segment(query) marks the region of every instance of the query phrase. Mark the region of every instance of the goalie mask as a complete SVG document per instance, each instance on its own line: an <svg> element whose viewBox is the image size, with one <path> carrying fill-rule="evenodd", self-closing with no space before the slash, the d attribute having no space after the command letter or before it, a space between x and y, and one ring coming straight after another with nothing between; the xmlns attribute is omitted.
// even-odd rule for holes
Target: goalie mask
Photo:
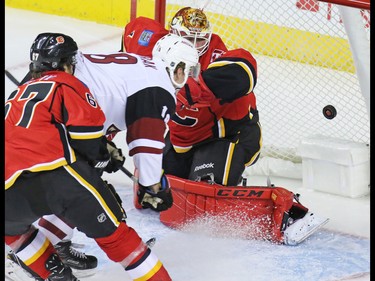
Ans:
<svg viewBox="0 0 375 281"><path fill-rule="evenodd" d="M75 55L78 49L76 42L69 36L59 33L42 33L37 36L32 45L30 49L30 61L31 59L30 68L31 71L39 72L51 70L64 70L64 64L72 65L74 66L76 64Z"/></svg>
<svg viewBox="0 0 375 281"><path fill-rule="evenodd" d="M208 49L212 34L212 30L211 25L206 16L202 10L189 7L184 8L179 10L172 19L169 25L170 32L179 36L186 38L193 43L198 52L199 56L202 56Z"/></svg>
<svg viewBox="0 0 375 281"><path fill-rule="evenodd" d="M200 68L198 52L194 47L192 43L188 40L173 34L167 34L157 41L153 49L152 54L153 58L158 58L162 60L165 64L170 77L173 84L176 88L182 88L186 82L189 76L195 78L197 78L200 73ZM175 72L178 67L182 67L184 70L184 78L183 82L176 81L174 76Z"/></svg>

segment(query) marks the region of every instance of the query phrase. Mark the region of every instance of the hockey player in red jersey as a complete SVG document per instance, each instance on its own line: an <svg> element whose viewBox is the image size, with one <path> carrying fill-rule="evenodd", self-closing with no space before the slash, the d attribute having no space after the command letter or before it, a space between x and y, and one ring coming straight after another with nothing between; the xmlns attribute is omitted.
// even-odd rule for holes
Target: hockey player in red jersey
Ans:
<svg viewBox="0 0 375 281"><path fill-rule="evenodd" d="M33 79L21 85L9 98L6 103L6 153L5 208L5 241L17 255L18 261L36 277L42 280L76 280L70 269L62 263L51 243L41 232L30 226L34 221L43 215L54 214L61 216L86 234L94 239L110 259L123 265L132 279L171 281L171 279L163 265L131 227L127 226L124 212L110 190L100 177L98 170L105 169L111 159L103 133L103 127L110 128L114 120L118 121L116 128L127 125L129 144L147 131L134 129L138 122L145 125L139 115L124 114L127 123L118 120L113 116L104 116L99 100L84 84L73 76L81 71L91 63L103 64L112 63L117 59L124 59L124 54L118 56L88 55L88 61L79 69L79 60L85 61L84 56L77 53L77 46L73 39L66 35L57 33L42 33L36 38L31 48L31 68ZM174 77L165 76L171 85L165 84L166 89L159 94L168 98L162 102L163 115L150 115L157 121L153 123L159 133L159 120L164 123L167 114L173 114L175 104L174 89L169 79L177 78L178 84L185 81L183 68L176 67L178 74ZM148 91L136 86L133 92L128 93L129 105L138 106L136 94L140 94L144 99ZM140 59L141 63L152 69L158 69L160 64ZM129 63L137 63L139 58L128 55L125 59ZM157 184L158 188L168 189L168 181L162 178L162 185ZM150 197L157 196L159 192L146 190ZM134 143L135 154L143 148ZM148 104L145 109L154 110ZM149 95L157 94L150 89ZM165 64L160 69L165 73ZM143 184L148 185L147 176ZM171 201L163 203L169 207ZM163 80L162 75L154 77ZM163 143L163 139L159 137L158 142ZM154 151L162 150L162 145ZM85 76L81 73L82 81Z"/></svg>
<svg viewBox="0 0 375 281"><path fill-rule="evenodd" d="M163 166L166 173L180 177L195 180L212 174L216 183L227 185L237 185L245 168L255 163L259 155L262 143L261 130L255 96L253 90L257 81L257 66L256 61L250 53L243 49L229 50L209 65L207 69L202 72L198 80L189 79L187 84L177 93L177 107L176 112L169 123L169 129L170 143L164 151Z"/></svg>
<svg viewBox="0 0 375 281"><path fill-rule="evenodd" d="M183 181L179 179L189 179L195 181L205 181L226 186L236 186L241 180L241 176L245 168L257 162L262 144L262 136L255 96L253 90L257 81L257 64L253 56L245 49L228 50L218 35L212 33L212 27L203 10L186 7L179 10L169 23L169 31L193 42L199 53L202 72L198 79L189 79L186 85L178 92L176 113L168 124L170 140L166 138L167 146L164 150L163 165L165 172L176 186L172 186L176 198L173 207L160 215L161 221L168 225L178 226L178 221L185 222L202 213L217 210L217 215L222 212L215 202L224 202L211 199L208 195L214 192L216 185L209 186L210 192L206 193L195 186L192 192L186 192L189 181ZM300 243L309 235L328 220L318 217L297 201L293 193L282 188L278 188L264 198L261 204L269 204L275 208L264 208L264 216L272 215L273 225L267 229L271 240L291 245ZM137 18L126 26L123 37L123 47L128 51L148 55L156 38L165 32L164 28L153 20ZM146 43L136 38L145 32L151 36L142 38L153 38ZM229 204L223 211L233 208L236 204L234 199L233 205ZM141 208L135 197L134 203L137 208ZM244 205L244 210L249 210L248 205ZM299 222L290 227L291 222ZM254 212L247 214L254 217Z"/></svg>

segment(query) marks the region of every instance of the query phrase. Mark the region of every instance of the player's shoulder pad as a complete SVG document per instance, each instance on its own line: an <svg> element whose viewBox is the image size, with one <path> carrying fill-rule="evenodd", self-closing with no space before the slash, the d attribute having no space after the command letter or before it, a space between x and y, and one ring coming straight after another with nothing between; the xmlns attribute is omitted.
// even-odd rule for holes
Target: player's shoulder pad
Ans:
<svg viewBox="0 0 375 281"><path fill-rule="evenodd" d="M241 61L246 62L246 63L251 65L252 67L256 69L257 65L256 59L254 58L250 52L245 49L241 48L230 50L229 50L224 53L208 66L208 68L216 65L220 65L216 62L224 61L233 62Z"/></svg>
<svg viewBox="0 0 375 281"><path fill-rule="evenodd" d="M145 17L139 17L129 22L125 27L123 37L123 45L126 51L126 52L130 52L145 56L151 56L152 48L160 38L169 33L158 21Z"/></svg>
<svg viewBox="0 0 375 281"><path fill-rule="evenodd" d="M252 91L256 84L257 76L257 66L256 61L249 51L241 48L227 51L213 62L209 64L206 70L201 73L204 81L217 98L220 98L227 101L233 100L248 94Z"/></svg>
<svg viewBox="0 0 375 281"><path fill-rule="evenodd" d="M60 84L63 84L69 87L74 89L75 91L79 93L84 92L89 92L89 90L88 88L83 82L73 75L70 74L62 71L55 71L53 72L55 76L53 79L56 82Z"/></svg>

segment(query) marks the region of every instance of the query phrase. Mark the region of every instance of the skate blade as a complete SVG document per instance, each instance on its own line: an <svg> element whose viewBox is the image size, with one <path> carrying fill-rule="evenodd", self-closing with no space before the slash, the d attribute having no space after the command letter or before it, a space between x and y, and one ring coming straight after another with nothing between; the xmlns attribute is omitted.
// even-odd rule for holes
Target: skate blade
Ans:
<svg viewBox="0 0 375 281"><path fill-rule="evenodd" d="M315 224L306 234L302 236L297 239L286 239L288 240L284 243L287 245L293 246L297 245L301 243L309 237L323 226L329 221L329 218L325 218L327 219L322 219L320 222Z"/></svg>

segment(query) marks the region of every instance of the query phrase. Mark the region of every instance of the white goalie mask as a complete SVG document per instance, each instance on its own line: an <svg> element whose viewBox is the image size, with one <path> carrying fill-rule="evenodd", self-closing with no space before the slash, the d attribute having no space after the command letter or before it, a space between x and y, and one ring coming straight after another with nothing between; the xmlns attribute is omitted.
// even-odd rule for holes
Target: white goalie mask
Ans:
<svg viewBox="0 0 375 281"><path fill-rule="evenodd" d="M206 16L202 10L189 7L186 7L179 10L175 15L170 22L169 26L170 32L179 36L183 37L187 39L193 43L198 52L199 56L202 56L207 50L209 46L212 34L212 30L211 25Z"/></svg>
<svg viewBox="0 0 375 281"><path fill-rule="evenodd" d="M198 53L191 42L188 40L173 34L168 34L158 40L153 49L152 54L153 58L158 58L162 60L165 64L170 76L172 82L175 88L182 88L186 82L189 76L190 76L196 79L200 73L200 66ZM174 79L174 73L177 67L183 65L185 77L184 76L184 81L180 83Z"/></svg>

